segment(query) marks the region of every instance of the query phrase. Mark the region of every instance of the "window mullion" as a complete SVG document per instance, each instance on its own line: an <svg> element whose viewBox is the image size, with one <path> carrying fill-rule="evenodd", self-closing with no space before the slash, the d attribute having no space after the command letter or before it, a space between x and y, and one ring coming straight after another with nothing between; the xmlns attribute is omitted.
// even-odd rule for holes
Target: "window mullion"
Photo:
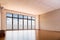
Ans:
<svg viewBox="0 0 60 40"><path fill-rule="evenodd" d="M31 31L32 29L32 16L31 18Z"/></svg>
<svg viewBox="0 0 60 40"><path fill-rule="evenodd" d="M19 31L19 14L18 16L18 27L17 25Z"/></svg>
<svg viewBox="0 0 60 40"><path fill-rule="evenodd" d="M23 31L24 29L24 14L23 16Z"/></svg>
<svg viewBox="0 0 60 40"><path fill-rule="evenodd" d="M13 13L12 15L12 31L13 29Z"/></svg>
<svg viewBox="0 0 60 40"><path fill-rule="evenodd" d="M27 17L27 31L28 29L28 15Z"/></svg>

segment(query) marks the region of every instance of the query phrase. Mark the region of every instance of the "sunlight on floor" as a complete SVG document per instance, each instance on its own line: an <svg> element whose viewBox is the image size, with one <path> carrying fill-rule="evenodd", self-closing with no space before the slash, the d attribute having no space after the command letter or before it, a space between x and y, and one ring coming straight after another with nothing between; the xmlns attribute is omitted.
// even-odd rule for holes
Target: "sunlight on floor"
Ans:
<svg viewBox="0 0 60 40"><path fill-rule="evenodd" d="M6 36L5 40L36 40L35 30L22 30L18 31L6 31Z"/></svg>

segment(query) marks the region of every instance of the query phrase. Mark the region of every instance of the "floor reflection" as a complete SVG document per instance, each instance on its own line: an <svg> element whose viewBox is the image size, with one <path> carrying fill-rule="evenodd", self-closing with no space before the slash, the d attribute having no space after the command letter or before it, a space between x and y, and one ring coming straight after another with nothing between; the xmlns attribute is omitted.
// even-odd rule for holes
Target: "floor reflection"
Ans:
<svg viewBox="0 0 60 40"><path fill-rule="evenodd" d="M36 40L35 30L22 30L18 31L6 31L6 37L2 39L1 37L1 40L5 40L3 39L8 40Z"/></svg>

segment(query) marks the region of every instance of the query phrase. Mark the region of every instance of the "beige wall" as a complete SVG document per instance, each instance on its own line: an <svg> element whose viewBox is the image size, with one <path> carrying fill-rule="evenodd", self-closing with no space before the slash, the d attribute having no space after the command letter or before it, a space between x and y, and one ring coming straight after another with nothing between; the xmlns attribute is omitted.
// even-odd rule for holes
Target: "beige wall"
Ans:
<svg viewBox="0 0 60 40"><path fill-rule="evenodd" d="M45 30L56 31L60 31L60 9L58 9L53 11L52 11L42 15L40 15L40 29Z"/></svg>
<svg viewBox="0 0 60 40"><path fill-rule="evenodd" d="M39 20L40 16L41 15L37 15L36 18L36 29L40 29L39 26L40 22L39 24L40 20L39 22L40 18Z"/></svg>
<svg viewBox="0 0 60 40"><path fill-rule="evenodd" d="M0 30L5 30L6 29L6 25L5 27L6 23L5 18L6 20L5 16L4 9L1 5L0 3Z"/></svg>
<svg viewBox="0 0 60 40"><path fill-rule="evenodd" d="M1 6L0 8L0 31L1 29Z"/></svg>
<svg viewBox="0 0 60 40"><path fill-rule="evenodd" d="M40 29L42 29L38 32L40 32L40 40L60 40L60 9L58 9L53 11L52 11L42 15L40 15Z"/></svg>
<svg viewBox="0 0 60 40"><path fill-rule="evenodd" d="M6 30L6 13L3 7L1 17L2 22L1 20L1 30Z"/></svg>

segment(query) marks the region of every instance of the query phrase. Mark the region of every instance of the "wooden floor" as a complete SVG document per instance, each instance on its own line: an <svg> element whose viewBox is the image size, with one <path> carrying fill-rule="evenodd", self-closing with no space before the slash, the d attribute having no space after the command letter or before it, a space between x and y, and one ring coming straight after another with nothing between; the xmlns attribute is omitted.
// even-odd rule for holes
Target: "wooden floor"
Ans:
<svg viewBox="0 0 60 40"><path fill-rule="evenodd" d="M40 36L38 40L60 40L60 32L51 31L43 30L38 31L40 32L40 34L39 32ZM20 32L14 31L13 32L11 31L9 32L8 30L6 33L6 37L0 37L0 40L20 40L24 37L23 36L18 36L21 35L22 35L22 30L21 32L19 31ZM28 40L31 40L31 39L30 36ZM28 31L30 35L32 33ZM32 40L37 40L35 38L33 39ZM10 35L13 34L13 37ZM22 40L24 40L28 37L25 37L26 38ZM27 33L23 34L26 36L25 34ZM26 32L26 31L25 30L25 32ZM34 34L34 33L33 32L33 34ZM18 35L17 36L17 34L18 34ZM34 37L34 36L33 35L33 37ZM19 38L18 39L18 37L19 37ZM21 39L21 37L22 37L22 38Z"/></svg>
<svg viewBox="0 0 60 40"><path fill-rule="evenodd" d="M0 40L5 40L5 37L1 37L3 38L0 38Z"/></svg>

